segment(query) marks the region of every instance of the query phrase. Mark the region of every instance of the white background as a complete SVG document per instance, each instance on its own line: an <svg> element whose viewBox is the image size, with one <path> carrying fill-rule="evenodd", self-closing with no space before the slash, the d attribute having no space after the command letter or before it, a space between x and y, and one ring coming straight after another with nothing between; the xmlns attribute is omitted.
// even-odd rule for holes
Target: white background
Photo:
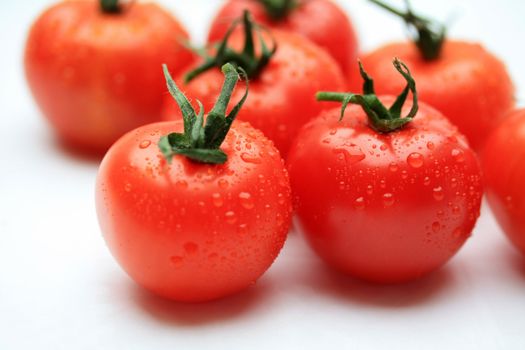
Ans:
<svg viewBox="0 0 525 350"><path fill-rule="evenodd" d="M525 349L525 260L508 244L485 205L473 236L457 256L443 269L426 279L408 285L383 287L364 284L332 273L312 255L299 235L292 233L277 261L255 287L239 295L215 303L192 305L171 303L150 295L139 288L121 271L106 249L96 221L93 195L97 161L75 157L56 145L51 133L27 92L21 64L22 51L29 24L50 1L27 1L1 0L0 6L0 349L127 349L320 349ZM452 20L451 36L480 41L505 60L515 80L520 106L525 96L525 51L523 47L525 2L516 0L482 1L433 1L413 0L415 7L444 20ZM359 32L363 50L369 50L388 40L404 38L405 30L399 22L363 1L339 1L349 11ZM196 40L202 42L209 22L220 1L200 0L162 1L178 14Z"/></svg>

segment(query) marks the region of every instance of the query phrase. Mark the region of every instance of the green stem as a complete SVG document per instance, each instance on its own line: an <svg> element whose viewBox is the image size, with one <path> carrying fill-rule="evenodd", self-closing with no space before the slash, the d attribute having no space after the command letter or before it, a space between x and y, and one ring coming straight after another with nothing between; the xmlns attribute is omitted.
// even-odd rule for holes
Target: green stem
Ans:
<svg viewBox="0 0 525 350"><path fill-rule="evenodd" d="M415 33L413 40L420 52L424 60L431 61L439 58L442 50L443 44L446 38L446 27L442 24L415 14L410 5L409 0L405 0L407 9L406 12L401 11L379 0L368 0L371 2L379 6L404 20L408 26L414 29Z"/></svg>
<svg viewBox="0 0 525 350"><path fill-rule="evenodd" d="M298 5L296 0L258 0L264 7L268 16L274 21L278 21L282 20L287 17L290 12Z"/></svg>
<svg viewBox="0 0 525 350"><path fill-rule="evenodd" d="M196 101L200 108L198 115L188 100L172 79L166 65L163 65L163 69L169 91L179 106L183 117L184 133L171 133L160 138L158 146L167 161L170 162L175 155L183 155L194 161L211 164L224 164L227 160L227 156L220 148L242 106L246 100L248 93L248 81L246 81L246 89L242 98L232 109L227 116L226 111L234 89L241 74L246 80L246 75L242 68L237 68L228 63L221 68L225 77L222 90L213 108L208 115L204 126L204 111L201 101Z"/></svg>
<svg viewBox="0 0 525 350"><path fill-rule="evenodd" d="M403 127L411 121L417 115L418 109L418 96L415 82L411 75L409 70L406 65L397 58L395 58L393 64L397 71L404 77L407 82L406 86L391 107L387 109L378 98L374 90L373 81L363 68L361 62L359 62L361 75L364 81L363 88L364 93L360 94L333 92L318 92L316 96L318 101L333 101L342 103L340 118L342 120L348 104L356 104L362 107L368 117L370 126L375 130L382 133L387 133L395 131ZM407 115L403 117L401 115L403 106L406 101L409 92L412 92L413 102L411 109Z"/></svg>
<svg viewBox="0 0 525 350"><path fill-rule="evenodd" d="M231 63L235 66L242 68L246 73L249 79L256 79L268 64L271 58L277 50L277 45L271 36L272 45L269 49L262 35L261 31L267 30L252 21L249 11L244 11L243 16L234 21L223 38L218 44L215 55L209 56L205 53L203 63L191 71L185 74L184 81L187 83L194 79L203 73L215 67L220 68L226 63ZM242 25L244 30L244 46L242 51L235 50L227 45L230 37L238 25ZM261 54L257 56L255 48L255 37L259 41Z"/></svg>
<svg viewBox="0 0 525 350"><path fill-rule="evenodd" d="M101 10L105 13L111 14L112 13L117 13L121 12L121 7L119 3L119 0L99 0Z"/></svg>

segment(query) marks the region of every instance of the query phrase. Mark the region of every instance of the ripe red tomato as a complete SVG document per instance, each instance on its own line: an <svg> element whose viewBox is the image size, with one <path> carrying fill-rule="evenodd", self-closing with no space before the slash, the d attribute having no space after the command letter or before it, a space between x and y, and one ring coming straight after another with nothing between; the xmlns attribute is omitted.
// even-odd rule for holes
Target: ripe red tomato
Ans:
<svg viewBox="0 0 525 350"><path fill-rule="evenodd" d="M389 62L392 57L398 57L410 67L414 77L418 83L418 89L421 100L436 108L449 118L468 139L469 143L476 149L481 149L490 131L494 129L514 104L514 87L503 63L478 44L450 40L444 43L442 54L438 60L429 62L422 59L416 47L411 43L395 43L384 46L364 56L361 60L371 75L375 76L378 94L392 94L403 89L403 79L393 73Z"/></svg>
<svg viewBox="0 0 525 350"><path fill-rule="evenodd" d="M95 0L76 1L62 1L45 11L31 27L25 50L25 69L28 82L37 103L55 130L61 141L74 148L91 153L100 153L106 151L110 145L126 132L147 123L159 120L165 88L163 77L159 69L162 63L167 63L175 71L179 71L192 61L193 54L179 42L188 38L185 30L169 13L153 3L136 3L115 13L105 13Z"/></svg>
<svg viewBox="0 0 525 350"><path fill-rule="evenodd" d="M102 161L97 180L96 204L99 222L109 249L126 272L139 284L159 295L179 301L204 301L219 298L236 292L253 284L272 263L283 245L290 225L291 211L290 185L284 163L275 147L263 134L246 123L238 122L232 126L221 148L208 150L200 148L205 142L199 138L195 149L170 149L175 152L167 159L161 140L179 140L188 136L216 136L207 129L213 112L215 125L227 120L222 117L218 121L215 108L208 115L205 128L192 134L195 129L180 121L149 124L126 134L112 146ZM208 164L196 160L206 151L224 154L227 158ZM185 130L190 134L173 134Z"/></svg>
<svg viewBox="0 0 525 350"><path fill-rule="evenodd" d="M325 110L320 116L303 127L291 149L288 163L299 230L304 233L313 249L330 265L353 276L374 282L389 283L406 281L418 278L441 266L456 253L470 235L479 214L482 193L481 174L475 155L461 135L440 112L422 103L412 121L395 117L391 122L403 125L396 130L380 132L376 131L387 120L371 121L359 105L347 107L343 120L338 122L340 109ZM378 99L386 105L393 104L393 96L382 96ZM368 104L374 113L381 114L381 108ZM365 94L365 99L377 99L375 95ZM402 111L414 108L409 103Z"/></svg>
<svg viewBox="0 0 525 350"><path fill-rule="evenodd" d="M239 119L250 122L255 128L259 129L274 142L284 159L293 139L300 127L330 105L316 102L315 95L316 91L329 89L340 90L344 89L344 81L339 68L330 56L305 39L295 34L281 31L273 31L272 35L277 45L277 50L268 63L262 70L258 76L250 80L250 97L239 114ZM220 69L215 68L206 71L186 84L182 83L182 78L176 79L183 87L185 92L196 99L201 101L206 109L210 107L221 88L221 74ZM166 97L163 118L167 120L178 118L176 105L172 99ZM230 37L229 44L234 48L241 48L245 42L244 32L237 31ZM237 101L241 98L242 92L237 90L232 100ZM260 33L266 42L271 42L270 36L266 33ZM196 63L193 67L199 66L203 61Z"/></svg>
<svg viewBox="0 0 525 350"><path fill-rule="evenodd" d="M307 38L327 50L345 72L349 72L351 66L357 58L358 40L351 23L345 12L330 0L294 0L290 1L284 0L271 1L263 0L231 0L226 2L214 19L211 26L208 37L208 42L214 42L222 39L231 23L242 14L244 10L249 10L256 21L272 28L295 32Z"/></svg>
<svg viewBox="0 0 525 350"><path fill-rule="evenodd" d="M392 43L379 48L365 55L361 59L370 74L376 78L378 94L395 94L403 88L404 80L392 71L390 64L392 57L398 57L410 67L413 75L418 83L418 90L421 100L436 108L449 118L467 138L471 146L478 151L482 148L490 131L494 129L506 114L514 105L514 87L504 64L479 44L462 41L447 40L443 32L431 33L432 40L425 41L421 38L429 35L428 28L421 24L422 19L410 12L415 22L407 22L413 26L417 25L423 28L413 43L409 42ZM358 87L358 83L350 80L352 92ZM427 25L437 25L425 19ZM357 65L353 68L357 72Z"/></svg>
<svg viewBox="0 0 525 350"><path fill-rule="evenodd" d="M525 109L514 110L505 121L493 132L486 145L483 161L486 186L487 199L499 223L509 238L520 251L525 254L525 189L522 182L525 177Z"/></svg>

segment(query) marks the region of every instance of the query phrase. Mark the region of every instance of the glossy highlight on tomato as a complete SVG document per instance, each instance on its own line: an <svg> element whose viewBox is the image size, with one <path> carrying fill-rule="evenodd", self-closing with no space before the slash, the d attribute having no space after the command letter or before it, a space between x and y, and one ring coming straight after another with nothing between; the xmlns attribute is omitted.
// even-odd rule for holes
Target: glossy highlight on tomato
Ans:
<svg viewBox="0 0 525 350"><path fill-rule="evenodd" d="M510 240L521 252L525 255L525 188L522 183L525 176L525 109L519 109L511 112L499 127L495 129L488 140L483 157L483 161L487 198L491 208L498 222Z"/></svg>
<svg viewBox="0 0 525 350"><path fill-rule="evenodd" d="M174 72L180 71L193 60L193 54L181 44L189 38L185 30L170 14L154 3L137 2L114 12L103 12L99 1L93 0L74 1L61 1L41 14L31 27L26 45L24 61L27 80L32 93L38 105L61 141L71 148L89 153L102 154L123 134L139 126L160 120L163 97L165 93L165 84L160 69L162 63L167 63Z"/></svg>

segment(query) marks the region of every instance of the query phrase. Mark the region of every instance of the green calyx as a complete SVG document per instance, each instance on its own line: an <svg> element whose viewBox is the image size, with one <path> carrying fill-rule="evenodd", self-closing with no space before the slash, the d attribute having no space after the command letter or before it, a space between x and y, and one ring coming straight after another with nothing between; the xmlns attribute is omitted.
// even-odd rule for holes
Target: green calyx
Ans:
<svg viewBox="0 0 525 350"><path fill-rule="evenodd" d="M414 35L413 40L420 52L424 60L431 61L439 58L441 53L444 42L446 38L446 27L442 24L427 18L416 15L412 10L409 1L405 0L407 9L406 12L401 11L390 6L379 0L368 0L373 3L402 18L410 28L414 30Z"/></svg>
<svg viewBox="0 0 525 350"><path fill-rule="evenodd" d="M261 30L266 30L252 21L249 11L245 11L240 19L235 20L218 46L216 53L212 56L202 52L203 50L196 51L204 58L204 62L199 66L193 70L187 73L184 77L185 83L189 82L204 72L216 67L220 68L227 63L231 63L243 69L249 79L256 79L269 62L276 51L277 47L276 43L272 40L271 48L268 47L261 34ZM228 41L234 30L239 24L243 25L245 38L244 47L242 51L236 51L228 46ZM261 49L261 54L257 56L255 50L255 41L254 34L257 34Z"/></svg>
<svg viewBox="0 0 525 350"><path fill-rule="evenodd" d="M167 161L171 162L174 155L183 155L194 161L211 164L224 164L227 160L227 156L220 148L231 126L248 95L248 83L246 79L246 90L243 97L233 108L227 116L226 111L234 89L239 79L239 75L246 77L242 68L236 68L231 64L226 64L221 68L225 77L222 90L213 108L208 114L204 125L204 110L201 102L197 101L200 108L198 115L188 100L176 85L168 71L167 66L163 64L163 69L169 91L181 109L184 123L184 133L171 133L160 138L158 146Z"/></svg>
<svg viewBox="0 0 525 350"><path fill-rule="evenodd" d="M98 0L101 2L99 2L101 10L105 13L117 13L121 12L121 7L119 3L119 0Z"/></svg>
<svg viewBox="0 0 525 350"><path fill-rule="evenodd" d="M318 92L316 96L318 101L335 101L342 102L342 106L340 120L343 119L346 108L350 103L360 105L368 117L370 126L375 130L381 133L387 133L395 131L402 128L411 121L416 115L418 111L418 97L416 88L416 84L406 65L397 58L395 58L393 64L397 71L403 76L407 83L406 87L398 97L390 108L386 108L376 95L374 89L374 83L370 76L366 73L360 61L359 63L361 75L364 81L362 95L350 93L326 92ZM412 107L407 116L403 117L401 115L402 109L408 96L411 91L413 98L413 102Z"/></svg>
<svg viewBox="0 0 525 350"><path fill-rule="evenodd" d="M265 9L267 14L272 20L277 21L281 20L287 17L290 12L298 5L296 0L259 0L257 1L263 5Z"/></svg>

